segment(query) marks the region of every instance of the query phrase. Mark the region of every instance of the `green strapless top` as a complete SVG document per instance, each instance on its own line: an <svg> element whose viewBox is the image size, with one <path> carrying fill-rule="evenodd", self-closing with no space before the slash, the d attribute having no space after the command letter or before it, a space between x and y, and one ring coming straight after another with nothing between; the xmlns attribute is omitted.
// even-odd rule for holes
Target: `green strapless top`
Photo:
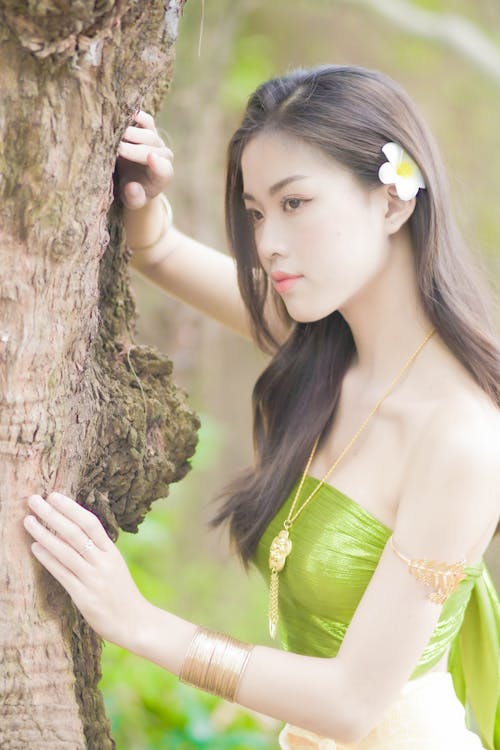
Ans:
<svg viewBox="0 0 500 750"><path fill-rule="evenodd" d="M332 657L337 654L348 626L379 561L380 557L392 531L363 507L331 485L325 484L295 522L291 534L293 549L279 578L279 624L282 648L296 653L313 656ZM498 596L485 563L481 561L465 567L465 577L443 605L439 621L410 678L417 678L439 661L449 646L448 669L452 675L455 690L466 710L467 725L478 732L488 750L500 750L500 605ZM271 521L260 539L253 562L269 584L268 556L272 540L282 528L291 506L297 485ZM303 497L307 496L319 480L308 475L303 486Z"/></svg>

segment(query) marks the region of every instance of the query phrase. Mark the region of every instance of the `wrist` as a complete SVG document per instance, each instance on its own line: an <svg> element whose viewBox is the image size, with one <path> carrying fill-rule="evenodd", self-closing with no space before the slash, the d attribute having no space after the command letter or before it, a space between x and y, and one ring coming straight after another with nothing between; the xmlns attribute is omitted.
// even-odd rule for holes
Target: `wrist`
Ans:
<svg viewBox="0 0 500 750"><path fill-rule="evenodd" d="M131 265L139 270L146 266L153 265L163 259L169 253L168 241L173 229L173 215L172 208L166 196L162 193L151 199L140 209L124 209L123 217L127 244L132 253Z"/></svg>
<svg viewBox="0 0 500 750"><path fill-rule="evenodd" d="M158 665L175 675L179 675L185 655L197 629L196 625L154 605L146 599L137 623L134 628L127 649L136 655Z"/></svg>

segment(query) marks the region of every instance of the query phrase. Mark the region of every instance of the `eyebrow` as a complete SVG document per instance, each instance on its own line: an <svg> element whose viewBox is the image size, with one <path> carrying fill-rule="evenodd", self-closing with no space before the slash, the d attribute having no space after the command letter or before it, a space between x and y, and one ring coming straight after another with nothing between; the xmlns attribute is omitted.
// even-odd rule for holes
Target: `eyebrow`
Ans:
<svg viewBox="0 0 500 750"><path fill-rule="evenodd" d="M289 183L296 180L303 179L307 179L307 175L293 175L279 181L269 188L269 195L273 196L276 193L282 188ZM242 199L252 200L256 200L250 193L243 192L242 195Z"/></svg>

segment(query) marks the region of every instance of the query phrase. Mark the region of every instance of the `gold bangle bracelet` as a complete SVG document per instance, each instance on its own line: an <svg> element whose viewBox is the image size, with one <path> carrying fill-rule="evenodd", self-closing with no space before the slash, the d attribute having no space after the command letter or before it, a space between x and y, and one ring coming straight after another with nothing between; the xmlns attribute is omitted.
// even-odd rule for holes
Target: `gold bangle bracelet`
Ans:
<svg viewBox="0 0 500 750"><path fill-rule="evenodd" d="M239 685L251 652L254 646L243 642L221 633L199 626L188 648L179 676L179 681L218 696L230 702L235 702Z"/></svg>
<svg viewBox="0 0 500 750"><path fill-rule="evenodd" d="M160 251L158 249L168 231L173 226L173 213L171 205L166 196L160 192L159 197L164 208L162 228L158 237L155 241L147 245L134 247L129 246L134 255L134 265L139 267L143 265L151 265L160 261L165 256L165 252L162 248Z"/></svg>

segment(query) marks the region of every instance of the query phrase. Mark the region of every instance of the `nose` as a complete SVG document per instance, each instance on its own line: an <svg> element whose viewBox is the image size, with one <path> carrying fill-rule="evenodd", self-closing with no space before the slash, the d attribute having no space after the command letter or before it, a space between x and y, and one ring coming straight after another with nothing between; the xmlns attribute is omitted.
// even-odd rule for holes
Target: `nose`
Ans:
<svg viewBox="0 0 500 750"><path fill-rule="evenodd" d="M274 257L284 257L286 254L285 243L281 235L268 224L267 226L261 227L256 237L256 245L258 254L260 259L263 264L270 262Z"/></svg>

